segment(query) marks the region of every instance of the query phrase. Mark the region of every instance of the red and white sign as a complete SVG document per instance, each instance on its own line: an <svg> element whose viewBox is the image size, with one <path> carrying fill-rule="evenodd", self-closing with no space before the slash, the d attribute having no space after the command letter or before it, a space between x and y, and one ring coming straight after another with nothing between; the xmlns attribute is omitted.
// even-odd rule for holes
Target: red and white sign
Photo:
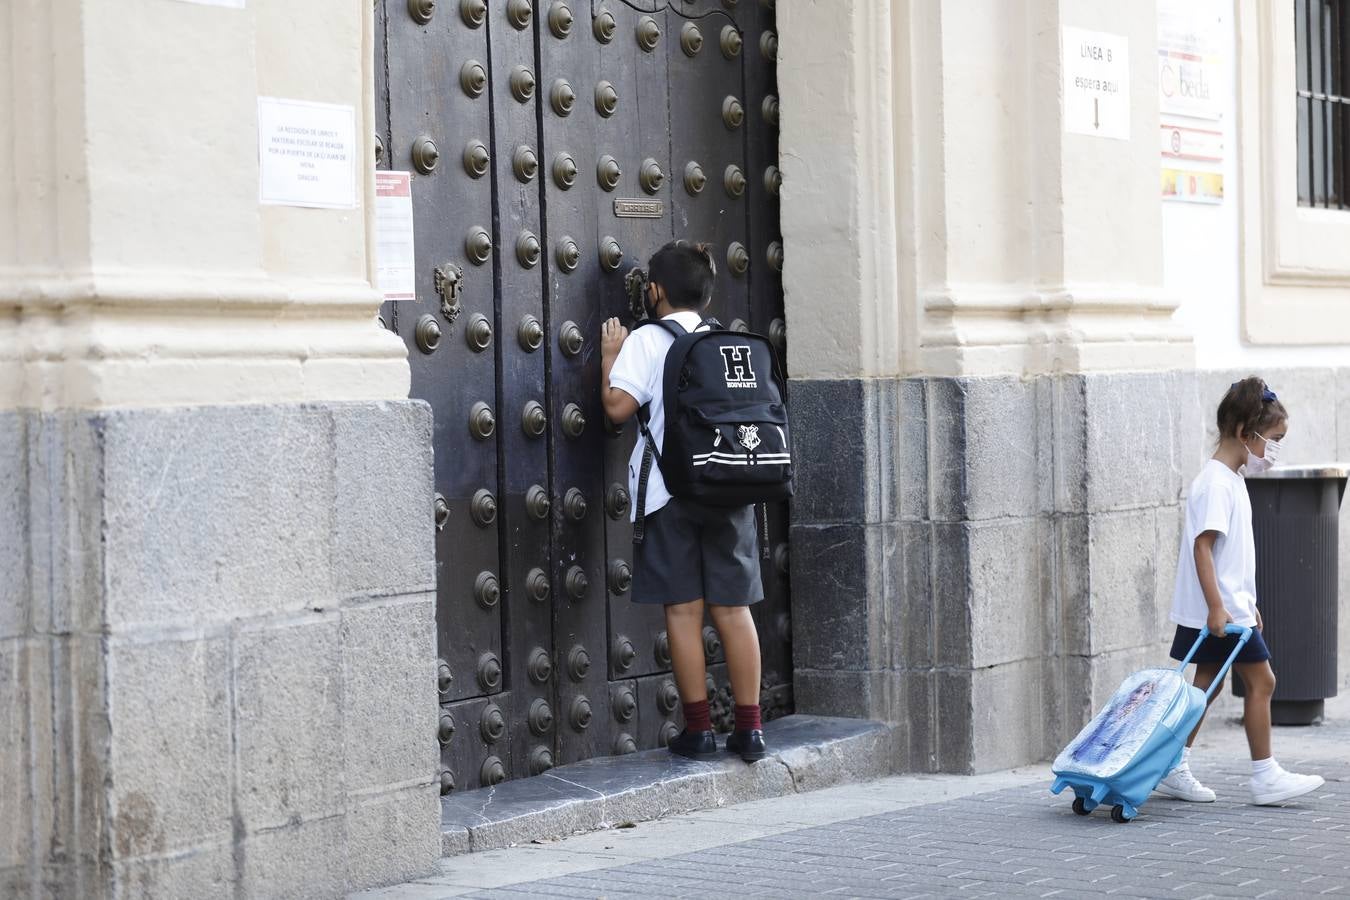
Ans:
<svg viewBox="0 0 1350 900"><path fill-rule="evenodd" d="M414 226L411 196L411 177L409 172L376 171L376 285L387 301L416 301L416 272L414 260Z"/></svg>
<svg viewBox="0 0 1350 900"><path fill-rule="evenodd" d="M1180 159L1213 162L1221 162L1223 158L1224 144L1223 132L1218 130L1192 127L1164 122L1160 125L1161 145L1161 152L1164 159Z"/></svg>

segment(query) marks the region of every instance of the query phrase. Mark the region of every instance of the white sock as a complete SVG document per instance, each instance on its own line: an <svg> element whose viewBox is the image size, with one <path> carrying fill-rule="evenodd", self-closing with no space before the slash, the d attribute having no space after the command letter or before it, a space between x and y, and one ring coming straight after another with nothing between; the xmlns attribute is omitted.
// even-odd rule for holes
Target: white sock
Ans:
<svg viewBox="0 0 1350 900"><path fill-rule="evenodd" d="M1192 749L1190 746L1183 748L1182 760L1181 761L1181 766L1188 767Z"/></svg>
<svg viewBox="0 0 1350 900"><path fill-rule="evenodd" d="M1262 778L1274 773L1279 768L1274 758L1271 757L1266 759L1252 761L1252 767L1253 777L1258 778Z"/></svg>

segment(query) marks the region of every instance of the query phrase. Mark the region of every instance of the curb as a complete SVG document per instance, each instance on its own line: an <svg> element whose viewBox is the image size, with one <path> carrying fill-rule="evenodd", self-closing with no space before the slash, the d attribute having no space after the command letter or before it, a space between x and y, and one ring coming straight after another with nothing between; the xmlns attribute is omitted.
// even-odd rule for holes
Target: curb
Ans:
<svg viewBox="0 0 1350 900"><path fill-rule="evenodd" d="M892 727L876 721L802 715L793 715L767 723L764 730L771 752L764 760L748 765L733 757L707 762L682 759L661 748L618 757L596 758L556 768L541 775L447 796L441 799L442 856L450 856L541 841L684 813L808 791L843 783L870 779L892 774Z"/></svg>

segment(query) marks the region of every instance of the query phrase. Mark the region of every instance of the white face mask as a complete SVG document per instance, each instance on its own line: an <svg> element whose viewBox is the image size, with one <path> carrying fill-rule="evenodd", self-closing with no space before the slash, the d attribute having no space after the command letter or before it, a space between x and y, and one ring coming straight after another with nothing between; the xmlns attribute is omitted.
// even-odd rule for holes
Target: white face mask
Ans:
<svg viewBox="0 0 1350 900"><path fill-rule="evenodd" d="M1264 457L1257 457L1248 447L1247 462L1245 468L1249 474L1255 474L1266 471L1277 464L1282 450L1282 445L1280 441L1266 439L1258 433L1252 432L1256 436L1265 442Z"/></svg>

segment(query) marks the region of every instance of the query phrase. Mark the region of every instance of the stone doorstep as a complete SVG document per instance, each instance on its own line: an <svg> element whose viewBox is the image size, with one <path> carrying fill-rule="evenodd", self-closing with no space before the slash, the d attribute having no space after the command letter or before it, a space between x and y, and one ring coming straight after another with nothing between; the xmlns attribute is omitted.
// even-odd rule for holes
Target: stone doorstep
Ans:
<svg viewBox="0 0 1350 900"><path fill-rule="evenodd" d="M442 856L450 856L569 836L668 816L812 790L892 774L892 727L871 720L794 715L766 723L764 731L771 755L749 766L735 756L706 762L683 759L661 748L622 756L597 758L558 767L538 776L508 781L496 786L448 795L441 800Z"/></svg>

